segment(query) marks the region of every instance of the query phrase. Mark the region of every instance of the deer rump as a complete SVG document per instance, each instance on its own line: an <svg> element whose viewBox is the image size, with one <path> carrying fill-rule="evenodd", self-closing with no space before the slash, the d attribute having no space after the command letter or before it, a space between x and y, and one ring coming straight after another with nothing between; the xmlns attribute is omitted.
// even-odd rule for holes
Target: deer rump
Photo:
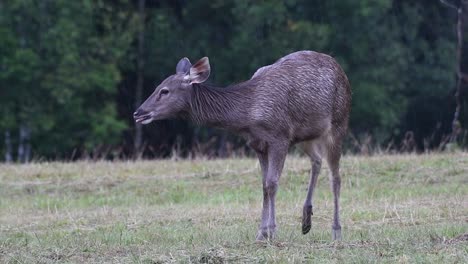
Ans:
<svg viewBox="0 0 468 264"><path fill-rule="evenodd" d="M261 68L256 71L250 80L255 83L255 88L250 91L253 101L250 106L250 115L248 119L252 121L248 126L257 126L270 131L276 131L276 136L280 135L287 138L293 143L310 140L330 135L330 140L334 139L332 134L345 134L347 127L347 122L349 113L351 93L347 77L341 68L331 56L311 51L300 51L285 56L273 64Z"/></svg>

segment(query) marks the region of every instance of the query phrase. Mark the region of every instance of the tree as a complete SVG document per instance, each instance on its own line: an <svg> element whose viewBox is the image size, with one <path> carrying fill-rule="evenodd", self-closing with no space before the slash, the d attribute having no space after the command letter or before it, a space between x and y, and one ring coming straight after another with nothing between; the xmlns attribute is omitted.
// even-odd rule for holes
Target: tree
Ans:
<svg viewBox="0 0 468 264"><path fill-rule="evenodd" d="M2 87L8 87L8 98L2 98L9 105L5 111L10 111L13 115L5 126L10 129L20 129L23 123L27 124L31 135L31 143L34 151L42 155L59 157L78 147L81 151L93 150L100 145L114 144L119 140L120 132L125 128L125 124L117 118L113 95L116 91L116 85L120 78L117 63L131 40L131 34L125 30L126 24L131 23L131 15L125 9L126 3L122 1L110 5L104 1L33 1L10 1L2 7L1 28L22 29L9 33L14 52L9 61L4 64L7 70L1 77Z"/></svg>
<svg viewBox="0 0 468 264"><path fill-rule="evenodd" d="M141 105L143 99L142 99L144 80L144 58L145 28L145 0L139 0L138 3L139 28L138 33L138 43L137 66L137 78L136 89L135 110ZM134 152L136 157L140 157L142 153L141 145L142 145L142 124L136 124L136 129L134 143Z"/></svg>
<svg viewBox="0 0 468 264"><path fill-rule="evenodd" d="M453 118L452 125L452 132L450 138L450 142L455 142L457 138L461 131L461 124L459 119L461 108L461 97L462 81L468 81L468 75L462 71L462 61L463 41L464 16L468 9L468 1L464 0L460 0L458 6L452 3L447 0L441 0L442 3L451 8L457 10L457 52L456 56L457 72L457 83L455 91L455 99L456 105Z"/></svg>

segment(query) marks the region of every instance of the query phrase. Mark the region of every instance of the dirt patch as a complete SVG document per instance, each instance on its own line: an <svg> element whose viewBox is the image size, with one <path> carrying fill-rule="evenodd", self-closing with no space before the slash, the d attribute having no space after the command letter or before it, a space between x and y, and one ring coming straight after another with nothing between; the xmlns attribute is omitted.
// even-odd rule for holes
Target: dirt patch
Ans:
<svg viewBox="0 0 468 264"><path fill-rule="evenodd" d="M443 237L436 235L430 235L430 238L431 242L436 243L445 244L450 245L464 242L468 241L468 233L464 233L450 239L447 239L447 237Z"/></svg>
<svg viewBox="0 0 468 264"><path fill-rule="evenodd" d="M451 239L449 239L443 242L446 244L454 244L463 242L467 242L468 240L468 233L464 233L464 234L459 235Z"/></svg>
<svg viewBox="0 0 468 264"><path fill-rule="evenodd" d="M227 262L226 261L226 255L225 251L219 248L211 248L213 249L209 249L206 251L201 253L197 260L200 263L219 264Z"/></svg>
<svg viewBox="0 0 468 264"><path fill-rule="evenodd" d="M44 255L43 256L44 258L49 259L54 261L58 261L63 260L67 258L67 256L65 256L65 255L54 252L52 252L52 253Z"/></svg>
<svg viewBox="0 0 468 264"><path fill-rule="evenodd" d="M199 254L201 255L191 257L191 261L198 263L216 264L227 263L245 263L260 262L260 260L256 257L239 254L232 252L230 252L224 248L220 247L211 248L204 251Z"/></svg>

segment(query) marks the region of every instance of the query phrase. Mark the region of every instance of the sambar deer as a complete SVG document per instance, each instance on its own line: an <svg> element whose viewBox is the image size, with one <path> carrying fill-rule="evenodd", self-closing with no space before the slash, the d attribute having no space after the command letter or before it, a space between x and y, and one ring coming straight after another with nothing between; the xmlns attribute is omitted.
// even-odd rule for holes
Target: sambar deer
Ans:
<svg viewBox="0 0 468 264"><path fill-rule="evenodd" d="M337 62L330 56L312 51L299 51L281 58L273 64L258 69L249 80L224 88L219 88L203 84L210 76L210 65L207 56L192 65L187 58L180 59L176 67L176 73L168 77L156 88L152 94L134 113L134 118L137 123L147 124L155 120L175 118L182 118L190 120L197 124L214 126L234 132L246 138L249 145L257 153L263 176L263 206L257 240L273 239L276 231L275 200L278 184L289 146L299 143L310 158L311 164L310 180L307 194L303 208L302 225L302 233L307 234L311 228L311 221L314 190L321 167L322 156L326 158L331 171L331 187L334 197L334 211L332 229L332 239L341 240L341 227L339 217L340 176L339 167L343 139L347 131L351 100L351 89L346 75Z"/></svg>

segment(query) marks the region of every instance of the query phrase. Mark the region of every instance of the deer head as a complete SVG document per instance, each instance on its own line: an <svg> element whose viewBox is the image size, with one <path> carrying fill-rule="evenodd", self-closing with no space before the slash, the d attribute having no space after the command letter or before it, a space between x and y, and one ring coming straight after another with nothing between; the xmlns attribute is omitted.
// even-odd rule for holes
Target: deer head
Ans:
<svg viewBox="0 0 468 264"><path fill-rule="evenodd" d="M184 58L179 61L176 67L176 74L170 76L164 80L161 84L156 87L154 91L140 107L133 114L134 120L138 123L147 124L153 121L172 118L179 116L188 110L190 102L192 87L193 84L206 82L210 74L210 66L208 57L204 57L192 66L188 58Z"/></svg>

